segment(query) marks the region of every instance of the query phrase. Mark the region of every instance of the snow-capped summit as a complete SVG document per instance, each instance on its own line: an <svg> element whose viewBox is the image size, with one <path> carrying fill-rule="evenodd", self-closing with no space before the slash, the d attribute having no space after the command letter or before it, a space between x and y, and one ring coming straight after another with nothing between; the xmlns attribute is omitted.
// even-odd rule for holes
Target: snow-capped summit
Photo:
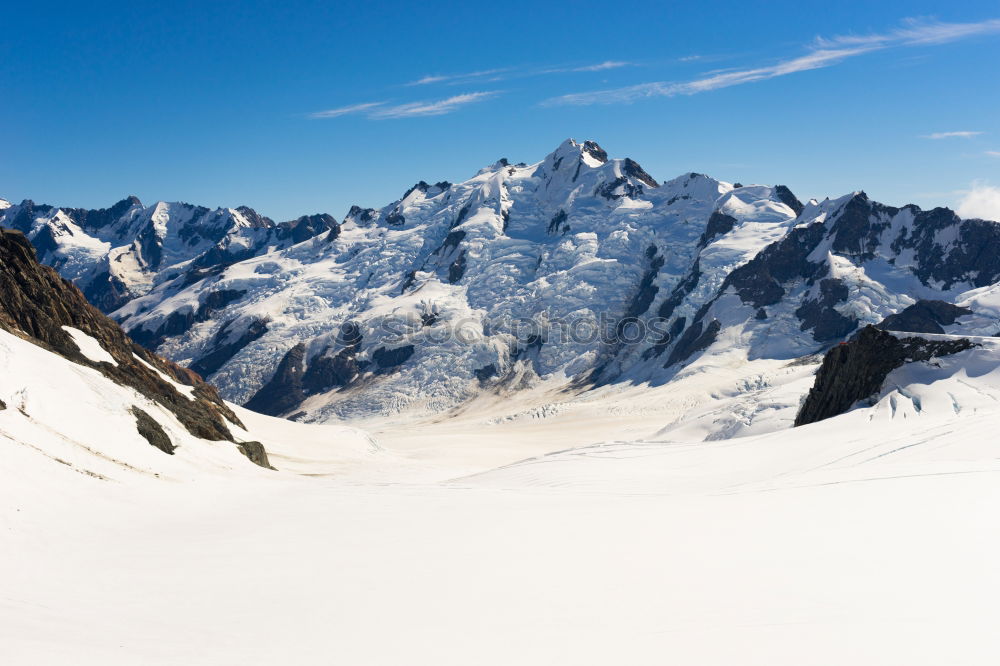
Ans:
<svg viewBox="0 0 1000 666"><path fill-rule="evenodd" d="M747 188L731 200L718 203L734 186L690 173L661 185L633 159L611 159L596 142L567 140L540 162L528 165L502 160L459 184L419 182L394 202L377 210L352 207L335 238L316 236L304 243L234 264L219 274L193 283L180 276L125 306L115 314L137 338L211 377L231 398L277 414L305 411L309 418L405 409L440 410L515 380L526 386L545 378L585 376L597 370L634 363L635 348L621 349L599 336L574 336L569 327L613 330L623 315L650 317L648 298L671 291L699 252L707 252L724 266L736 259L721 238L704 239L707 222L719 204L741 221L737 233L765 243L791 222L795 213L769 188ZM344 344L342 326L356 323L358 337ZM540 330L525 331L525 321Z"/></svg>
<svg viewBox="0 0 1000 666"><path fill-rule="evenodd" d="M94 304L106 311L114 310L138 295L144 294L162 281L193 270L204 271L273 249L287 246L336 227L336 221L328 215L306 217L278 224L247 207L210 209L183 203L157 202L146 208L136 196L129 196L107 209L90 210L39 205L29 200L0 209L0 225L26 233L37 249L41 260L57 268L66 277L74 281Z"/></svg>
<svg viewBox="0 0 1000 666"><path fill-rule="evenodd" d="M269 413L322 422L339 416L442 411L481 395L505 394L541 386L584 388L613 382L671 382L697 356L739 352L745 358L795 358L825 349L866 324L934 320L941 331L995 332L1000 316L994 285L1000 276L1000 241L995 223L960 219L946 209L890 208L855 193L834 200L801 202L785 185L733 185L694 172L661 182L630 158L611 158L597 142L568 139L534 165L500 160L461 183L418 181L395 201L377 209L352 206L340 225L330 216L309 216L278 225L247 208L207 210L183 204L142 205L129 199L106 211L77 212L23 203L0 212L2 224L27 229L43 257L79 283L140 341L214 381L225 397ZM931 301L962 308L953 318Z"/></svg>

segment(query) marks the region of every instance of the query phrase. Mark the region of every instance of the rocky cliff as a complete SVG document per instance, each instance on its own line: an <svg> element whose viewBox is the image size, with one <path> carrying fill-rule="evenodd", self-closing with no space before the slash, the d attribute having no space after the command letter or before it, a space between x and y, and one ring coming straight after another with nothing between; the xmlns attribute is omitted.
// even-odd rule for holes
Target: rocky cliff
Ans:
<svg viewBox="0 0 1000 666"><path fill-rule="evenodd" d="M969 339L931 340L915 337L900 338L871 326L866 326L851 340L831 348L825 356L813 386L795 419L795 426L805 425L844 413L859 401L878 393L890 372L908 362L925 361L935 357L952 354L972 348L974 344Z"/></svg>
<svg viewBox="0 0 1000 666"><path fill-rule="evenodd" d="M242 426L239 420L219 396L215 388L205 382L195 373L160 357L132 341L117 324L89 303L79 289L50 268L39 263L32 245L21 232L0 230L0 328L79 364L93 368L118 384L129 387L167 408L193 436L208 440L236 442L227 423ZM141 434L166 453L173 452L170 443L162 440L161 433L153 434L147 419L137 415L137 428ZM266 453L254 442L240 442L237 446L255 463L268 467ZM82 348L80 341L89 338L96 342L102 352L99 356Z"/></svg>

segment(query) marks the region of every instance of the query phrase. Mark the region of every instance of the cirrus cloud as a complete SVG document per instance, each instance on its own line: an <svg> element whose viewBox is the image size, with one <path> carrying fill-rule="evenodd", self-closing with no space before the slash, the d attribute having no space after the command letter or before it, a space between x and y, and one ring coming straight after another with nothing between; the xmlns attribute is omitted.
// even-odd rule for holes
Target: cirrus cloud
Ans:
<svg viewBox="0 0 1000 666"><path fill-rule="evenodd" d="M804 55L785 59L769 65L731 70L681 82L659 81L603 90L562 95L543 101L544 106L628 103L652 97L669 97L695 94L712 90L780 77L795 73L829 67L850 58L892 48L942 44L976 36L1000 33L1000 18L970 23L949 23L908 19L899 27L884 33L817 38Z"/></svg>
<svg viewBox="0 0 1000 666"><path fill-rule="evenodd" d="M364 112L383 105L383 102L368 102L315 112L308 114L310 118L319 119L340 117L346 115L363 113Z"/></svg>
<svg viewBox="0 0 1000 666"><path fill-rule="evenodd" d="M485 91L460 94L443 99L419 101L392 105L383 102L368 102L310 113L309 117L315 119L324 119L335 118L348 115L363 115L370 119L395 119L413 117L444 115L455 111L467 105L483 101L501 94L501 91Z"/></svg>
<svg viewBox="0 0 1000 666"><path fill-rule="evenodd" d="M499 90L480 92L466 93L435 101L420 101L379 108L374 110L369 114L369 118L380 119L391 119L411 117L443 115L455 111L464 106L483 101L501 94Z"/></svg>
<svg viewBox="0 0 1000 666"><path fill-rule="evenodd" d="M936 140L951 138L971 138L983 134L983 131L949 131L947 132L939 132L921 136L921 138Z"/></svg>

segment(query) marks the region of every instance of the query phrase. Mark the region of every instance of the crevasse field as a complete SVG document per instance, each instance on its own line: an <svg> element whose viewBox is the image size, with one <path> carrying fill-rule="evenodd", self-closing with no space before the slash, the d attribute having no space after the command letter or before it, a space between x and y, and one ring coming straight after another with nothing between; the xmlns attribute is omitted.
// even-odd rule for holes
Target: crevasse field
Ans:
<svg viewBox="0 0 1000 666"><path fill-rule="evenodd" d="M254 467L230 445L194 439L163 409L98 374L0 331L0 453L0 563L0 663L26 664L989 664L1000 658L995 628L1000 620L1000 462L996 442L1000 392L1000 351L995 343L930 362L905 366L888 377L880 400L824 422L790 429L799 398L811 386L815 362L747 361L738 350L701 357L668 387L608 387L578 396L541 385L506 401L482 399L457 412L424 419L371 419L354 427L297 424L234 408L248 429L238 435L263 441L277 472ZM135 403L152 413L180 447L169 457L142 441L126 408ZM83 353L100 355L96 340L73 334Z"/></svg>

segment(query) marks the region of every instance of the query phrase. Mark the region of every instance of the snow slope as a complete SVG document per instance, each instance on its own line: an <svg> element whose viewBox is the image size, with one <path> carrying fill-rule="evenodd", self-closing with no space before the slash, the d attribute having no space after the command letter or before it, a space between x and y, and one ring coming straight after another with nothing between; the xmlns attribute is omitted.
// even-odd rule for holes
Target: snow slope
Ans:
<svg viewBox="0 0 1000 666"><path fill-rule="evenodd" d="M998 660L1000 455L993 433L1000 413L999 305L992 222L961 220L944 210L891 209L859 195L802 206L781 187L735 187L692 174L659 186L631 160L609 160L595 144L569 142L536 166L495 164L464 184L421 185L382 211L353 210L341 228L163 280L118 315L156 326L164 349L247 393L266 385L307 423L278 419L225 403L195 376L134 345L51 271L39 268L21 234L0 233L0 563L7 575L0 591L1 664L425 664L993 664ZM871 396L837 417L791 428L825 350L866 322L938 339L973 333L974 349L897 367ZM504 322L525 312L547 323L574 313L593 321L605 308L618 312L611 324L662 317L677 333L634 346L557 338L553 325L522 340ZM471 325L468 339L435 338L436 329L463 320ZM248 461L251 442L262 442L272 470ZM173 455L156 446L149 429L163 431ZM174 238L167 214L154 220ZM63 212L66 230L83 218ZM392 334L414 345L407 357ZM405 319L401 333L384 326Z"/></svg>
<svg viewBox="0 0 1000 666"><path fill-rule="evenodd" d="M491 469L476 466L457 445L436 450L437 483L404 463L388 478L379 454L357 463L362 450L348 451L352 472L328 467L334 457L321 443L331 426L293 424L256 415L265 432L291 428L277 459L295 460L296 470L270 472L198 449L162 478L120 469L115 483L84 475L4 438L0 511L5 569L12 573L0 597L0 657L8 664L341 663L364 664L610 664L990 664L1000 657L993 630L1000 617L999 535L993 518L1000 499L998 451L993 434L1000 396L1000 350L988 339L983 347L926 363L905 366L891 375L876 403L816 424L724 441L699 442L670 435L612 439ZM561 421L548 428L553 440L594 441L593 423ZM404 450L405 432L393 443L380 439L383 454L411 458L421 447ZM523 419L497 419L496 426L515 448ZM0 412L0 428L21 420L15 408ZM489 434L466 426L469 446ZM449 480L448 467L467 467L471 472ZM680 391L697 397L705 384ZM441 421L441 436L455 437Z"/></svg>
<svg viewBox="0 0 1000 666"><path fill-rule="evenodd" d="M133 389L116 383L93 368L73 363L26 340L0 329L0 402L7 408L0 410L0 440L3 446L4 466L16 476L33 467L43 473L30 482L53 491L59 484L46 476L62 473L131 484L147 477L189 482L211 469L259 479L270 473L252 465L229 441L210 441L193 436L168 408ZM253 423L245 428L230 423L237 441L258 441L275 446L276 459L271 464L294 469L294 463L281 455L288 441L294 439L304 448L310 439L303 438L292 423L240 410ZM337 453L338 465L347 465L352 457L366 458L379 452L378 446L369 436L353 428L332 425L309 428L309 435ZM132 407L138 407L153 417L176 447L171 456L155 448L138 433ZM74 328L73 337L93 360L114 363L114 359L92 338ZM10 499L18 494L10 489L14 478L5 479Z"/></svg>

